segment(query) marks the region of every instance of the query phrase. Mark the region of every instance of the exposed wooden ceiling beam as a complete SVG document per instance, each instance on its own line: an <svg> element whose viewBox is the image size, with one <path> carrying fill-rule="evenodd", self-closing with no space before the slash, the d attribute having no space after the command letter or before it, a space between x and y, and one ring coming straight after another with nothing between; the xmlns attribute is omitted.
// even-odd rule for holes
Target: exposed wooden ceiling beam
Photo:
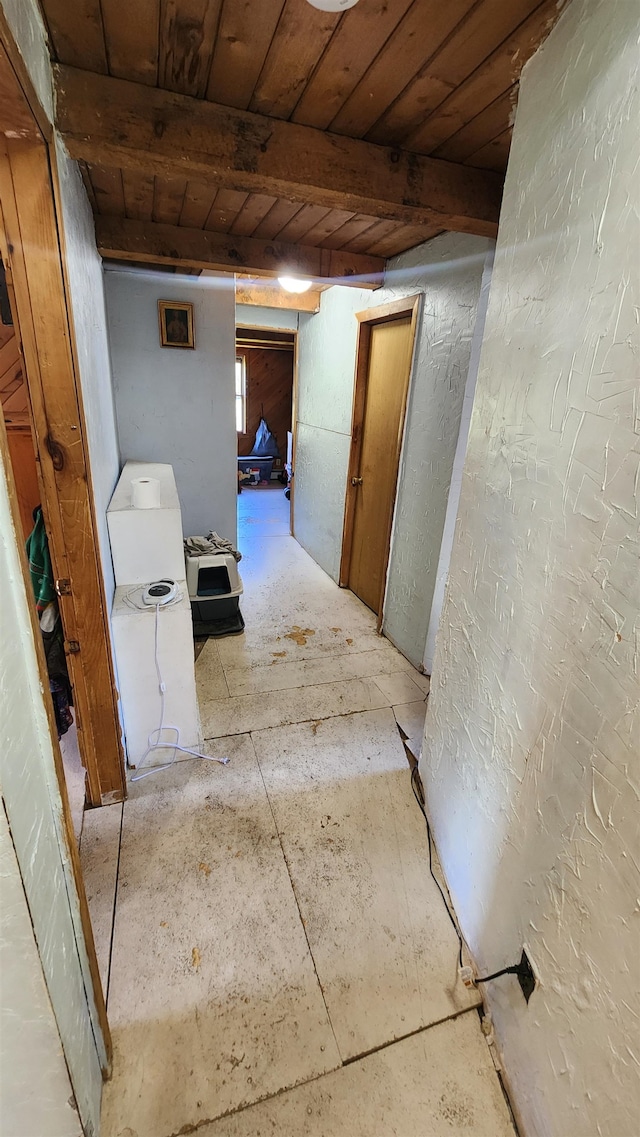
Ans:
<svg viewBox="0 0 640 1137"><path fill-rule="evenodd" d="M235 296L237 305L245 305L315 313L319 311L320 305L321 291L315 289L296 294L288 292L272 279L258 278L237 274Z"/></svg>
<svg viewBox="0 0 640 1137"><path fill-rule="evenodd" d="M99 216L95 218L98 250L104 258L155 264L169 264L178 267L256 272L274 276L287 272L329 282L364 287L379 287L384 266L383 259L365 255L273 241L268 241L150 222L142 222L110 216Z"/></svg>
<svg viewBox="0 0 640 1137"><path fill-rule="evenodd" d="M358 140L110 77L59 65L56 69L57 124L72 157L99 165L141 170L149 174L209 180L219 186L356 212L413 225L437 225L439 229L496 236L503 178L498 174Z"/></svg>

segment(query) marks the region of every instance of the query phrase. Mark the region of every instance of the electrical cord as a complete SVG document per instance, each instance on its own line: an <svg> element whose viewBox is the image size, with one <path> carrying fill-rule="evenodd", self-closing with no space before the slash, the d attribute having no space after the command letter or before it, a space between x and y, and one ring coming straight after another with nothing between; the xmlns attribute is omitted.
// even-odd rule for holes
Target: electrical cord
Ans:
<svg viewBox="0 0 640 1137"><path fill-rule="evenodd" d="M175 764L178 752L186 753L204 760L227 765L229 761L229 757L219 758L204 754L194 749L180 745L180 729L170 724L165 724L166 699L165 701L166 685L163 679L160 667L158 646L159 632L159 616L160 608L171 606L167 605L155 604L154 650L154 660L161 703L160 725L149 733L147 740L147 747L138 764L138 770L141 770L149 754L156 749L166 749L173 748L173 755L170 761L164 765L145 770L132 776L131 781L136 782L146 777L170 768ZM174 731L176 735L175 741L169 742L161 742L162 734L166 731ZM149 610L149 606L145 605L145 610ZM182 597L177 597L173 604ZM126 595L131 596L135 590ZM135 604L129 605L138 608ZM156 741L152 740L156 735Z"/></svg>
<svg viewBox="0 0 640 1137"><path fill-rule="evenodd" d="M424 792L418 766L414 765L411 772L411 783L414 795L425 820L427 831L429 854L429 869L432 877L442 897L447 913L458 938L459 946L458 958L459 968L463 968L463 959L462 955L464 940L453 914L448 900L433 870L432 847L433 842L430 824L426 811ZM522 962L515 965L509 966L483 977L474 976L474 984L483 984L507 974L526 975L527 969Z"/></svg>

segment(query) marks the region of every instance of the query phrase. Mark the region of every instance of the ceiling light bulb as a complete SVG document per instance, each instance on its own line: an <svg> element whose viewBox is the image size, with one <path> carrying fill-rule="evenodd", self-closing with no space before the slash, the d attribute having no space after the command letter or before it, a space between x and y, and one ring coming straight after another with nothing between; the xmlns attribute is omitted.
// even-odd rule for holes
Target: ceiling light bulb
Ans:
<svg viewBox="0 0 640 1137"><path fill-rule="evenodd" d="M296 293L306 293L312 286L312 281L310 280L284 275L277 278L282 288L289 292Z"/></svg>
<svg viewBox="0 0 640 1137"><path fill-rule="evenodd" d="M307 0L313 7L322 11L331 12L342 12L354 6L359 0Z"/></svg>

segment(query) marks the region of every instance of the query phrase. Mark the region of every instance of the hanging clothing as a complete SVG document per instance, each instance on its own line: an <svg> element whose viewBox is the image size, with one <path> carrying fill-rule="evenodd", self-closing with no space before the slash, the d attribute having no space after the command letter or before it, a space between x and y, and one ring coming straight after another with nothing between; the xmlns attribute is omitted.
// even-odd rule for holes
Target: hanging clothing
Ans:
<svg viewBox="0 0 640 1137"><path fill-rule="evenodd" d="M58 734L58 739L68 731L73 722L73 716L70 709L73 704L72 690L69 678L64 643L64 635L58 603L42 510L39 505L33 512L34 528L26 543L30 574L37 610L40 616L40 625Z"/></svg>

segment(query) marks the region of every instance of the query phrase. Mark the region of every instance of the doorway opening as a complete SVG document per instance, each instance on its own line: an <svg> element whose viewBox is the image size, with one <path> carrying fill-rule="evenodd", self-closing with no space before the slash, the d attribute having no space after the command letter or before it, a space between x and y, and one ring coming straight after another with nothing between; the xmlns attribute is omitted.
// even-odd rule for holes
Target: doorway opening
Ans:
<svg viewBox="0 0 640 1137"><path fill-rule="evenodd" d="M354 592L378 617L378 631L381 626L401 449L420 300L419 295L357 313L359 325L353 414L340 574L340 584Z"/></svg>
<svg viewBox="0 0 640 1137"><path fill-rule="evenodd" d="M292 532L291 505L294 439L293 435L296 363L296 333L291 330L238 326L236 330L236 422L238 446L238 522L239 540L253 536L287 536Z"/></svg>

